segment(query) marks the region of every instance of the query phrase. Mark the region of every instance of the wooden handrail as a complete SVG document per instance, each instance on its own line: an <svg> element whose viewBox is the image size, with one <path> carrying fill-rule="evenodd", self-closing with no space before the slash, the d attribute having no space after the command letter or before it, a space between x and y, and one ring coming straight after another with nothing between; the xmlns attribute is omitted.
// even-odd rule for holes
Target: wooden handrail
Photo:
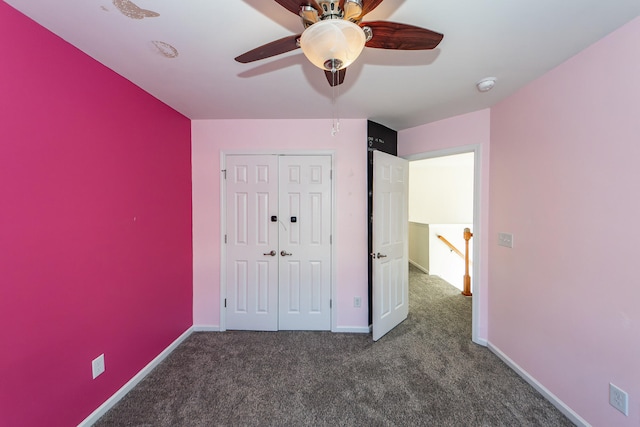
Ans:
<svg viewBox="0 0 640 427"><path fill-rule="evenodd" d="M444 237L441 235L437 235L437 238L444 242L450 249L450 250L454 252L462 258L464 259L465 258L464 254L460 251L453 245Z"/></svg>
<svg viewBox="0 0 640 427"><path fill-rule="evenodd" d="M465 274L463 278L463 287L462 294L466 296L471 296L472 294L470 289L471 287L469 271L469 241L473 234L471 233L469 228L465 228L463 236L465 241L465 255L460 251L444 237L441 235L436 235L438 239L439 239L449 247L452 252L454 252L465 260Z"/></svg>

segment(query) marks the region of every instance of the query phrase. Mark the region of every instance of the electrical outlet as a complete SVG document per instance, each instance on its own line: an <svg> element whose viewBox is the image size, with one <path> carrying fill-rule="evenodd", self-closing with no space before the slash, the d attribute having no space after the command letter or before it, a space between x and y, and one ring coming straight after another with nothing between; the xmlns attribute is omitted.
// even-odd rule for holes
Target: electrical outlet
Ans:
<svg viewBox="0 0 640 427"><path fill-rule="evenodd" d="M357 296L355 297L354 298L354 307L356 308L360 308L361 306L361 297Z"/></svg>
<svg viewBox="0 0 640 427"><path fill-rule="evenodd" d="M93 380L105 371L105 367L104 354L102 354L92 361L92 370Z"/></svg>
<svg viewBox="0 0 640 427"><path fill-rule="evenodd" d="M509 248L513 248L513 235L510 233L498 233L498 245Z"/></svg>
<svg viewBox="0 0 640 427"><path fill-rule="evenodd" d="M621 412L626 416L628 416L628 396L626 392L611 383L609 385L609 403L615 408Z"/></svg>

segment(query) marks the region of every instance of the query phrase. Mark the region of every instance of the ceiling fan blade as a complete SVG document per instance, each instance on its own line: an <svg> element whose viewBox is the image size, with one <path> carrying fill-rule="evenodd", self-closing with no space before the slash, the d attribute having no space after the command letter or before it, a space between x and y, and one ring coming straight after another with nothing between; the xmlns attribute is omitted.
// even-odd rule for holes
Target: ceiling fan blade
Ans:
<svg viewBox="0 0 640 427"><path fill-rule="evenodd" d="M410 25L386 21L374 21L370 22L363 22L360 26L367 26L371 28L373 34L372 39L365 44L366 47L386 49L411 50L425 50L435 48L443 38L443 34L419 27Z"/></svg>
<svg viewBox="0 0 640 427"><path fill-rule="evenodd" d="M279 4L288 10L297 15L298 15L302 6L310 6L316 9L320 14L322 10L315 0L274 0Z"/></svg>
<svg viewBox="0 0 640 427"><path fill-rule="evenodd" d="M247 63L285 53L299 48L297 41L301 36L299 33L298 35L288 36L261 46L247 52L235 58L236 61L243 63Z"/></svg>
<svg viewBox="0 0 640 427"><path fill-rule="evenodd" d="M372 11L381 4L383 0L364 0L363 3L363 11L361 17Z"/></svg>
<svg viewBox="0 0 640 427"><path fill-rule="evenodd" d="M331 71L325 70L325 75L327 79L327 80L332 87L342 84L344 81L346 73L346 68L342 68L344 69L337 70L335 73Z"/></svg>

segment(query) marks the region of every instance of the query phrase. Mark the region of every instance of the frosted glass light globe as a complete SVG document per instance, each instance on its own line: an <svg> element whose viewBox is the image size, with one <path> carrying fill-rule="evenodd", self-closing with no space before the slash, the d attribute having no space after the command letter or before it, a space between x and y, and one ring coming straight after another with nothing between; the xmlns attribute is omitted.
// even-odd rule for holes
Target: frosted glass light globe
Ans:
<svg viewBox="0 0 640 427"><path fill-rule="evenodd" d="M319 68L326 70L337 70L348 67L355 61L362 51L366 42L366 37L361 27L354 23L349 21L338 19L329 19L317 22L307 28L302 34L300 40L300 45L303 52L310 62Z"/></svg>

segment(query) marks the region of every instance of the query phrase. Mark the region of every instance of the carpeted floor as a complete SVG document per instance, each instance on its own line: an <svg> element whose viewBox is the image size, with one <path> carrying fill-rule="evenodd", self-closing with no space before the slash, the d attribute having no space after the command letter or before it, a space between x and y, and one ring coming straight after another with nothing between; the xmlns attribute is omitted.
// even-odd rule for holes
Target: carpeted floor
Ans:
<svg viewBox="0 0 640 427"><path fill-rule="evenodd" d="M523 380L487 349L471 342L471 299L460 295L460 291L438 277L427 275L412 267L410 271L410 311L408 319L375 344L369 335L322 332L252 332L194 333L133 390L97 422L96 426L391 426L569 426L574 425Z"/></svg>

